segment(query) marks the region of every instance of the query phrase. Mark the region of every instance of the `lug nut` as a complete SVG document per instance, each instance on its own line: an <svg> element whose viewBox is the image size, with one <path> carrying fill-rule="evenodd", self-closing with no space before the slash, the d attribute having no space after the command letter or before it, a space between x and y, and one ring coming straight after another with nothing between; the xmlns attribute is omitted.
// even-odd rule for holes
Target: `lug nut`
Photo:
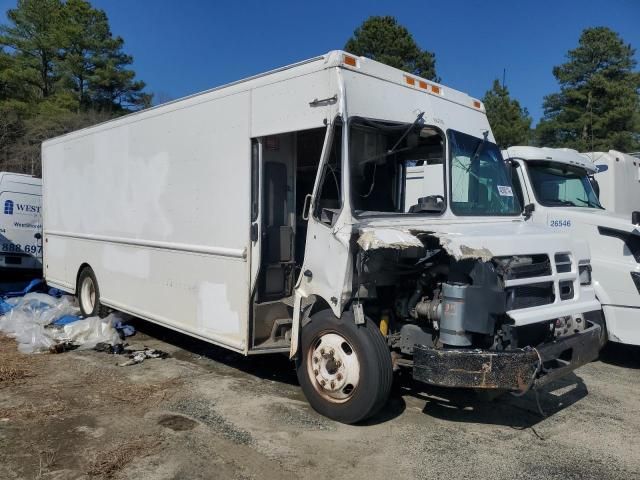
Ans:
<svg viewBox="0 0 640 480"><path fill-rule="evenodd" d="M332 389L335 388L335 382L333 381L331 381L330 385Z"/></svg>
<svg viewBox="0 0 640 480"><path fill-rule="evenodd" d="M316 369L315 368L313 372L316 377L319 373L320 372Z"/></svg>
<svg viewBox="0 0 640 480"><path fill-rule="evenodd" d="M339 361L336 361L336 367L339 368L343 365L342 364L341 361L337 360Z"/></svg>
<svg viewBox="0 0 640 480"><path fill-rule="evenodd" d="M319 362L319 358L317 357L313 357L313 361L314 363L318 363Z"/></svg>
<svg viewBox="0 0 640 480"><path fill-rule="evenodd" d="M330 356L333 356L334 354L335 353L333 347L329 352Z"/></svg>
<svg viewBox="0 0 640 480"><path fill-rule="evenodd" d="M325 349L323 348L320 349L320 354L323 355L325 354Z"/></svg>
<svg viewBox="0 0 640 480"><path fill-rule="evenodd" d="M323 387L325 386L326 382L325 380L321 380L320 383Z"/></svg>
<svg viewBox="0 0 640 480"><path fill-rule="evenodd" d="M338 373L336 377L338 381L341 381L343 377L341 373Z"/></svg>

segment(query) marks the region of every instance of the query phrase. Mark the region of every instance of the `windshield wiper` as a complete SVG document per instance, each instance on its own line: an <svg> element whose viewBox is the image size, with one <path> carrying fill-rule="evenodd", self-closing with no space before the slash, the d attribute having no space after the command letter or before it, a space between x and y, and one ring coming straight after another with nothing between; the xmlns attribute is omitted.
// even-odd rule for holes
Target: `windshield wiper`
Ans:
<svg viewBox="0 0 640 480"><path fill-rule="evenodd" d="M576 200L582 202L588 206L589 207L604 209L602 206L590 200L580 199L581 198L576 198Z"/></svg>
<svg viewBox="0 0 640 480"><path fill-rule="evenodd" d="M552 204L566 206L577 206L576 204L571 201L567 200L551 199L549 200L545 200L545 202Z"/></svg>
<svg viewBox="0 0 640 480"><path fill-rule="evenodd" d="M408 127L400 138L387 153L386 156L393 154L402 141L409 133L417 125L423 121L423 117L426 112L420 112L417 116L413 123Z"/></svg>

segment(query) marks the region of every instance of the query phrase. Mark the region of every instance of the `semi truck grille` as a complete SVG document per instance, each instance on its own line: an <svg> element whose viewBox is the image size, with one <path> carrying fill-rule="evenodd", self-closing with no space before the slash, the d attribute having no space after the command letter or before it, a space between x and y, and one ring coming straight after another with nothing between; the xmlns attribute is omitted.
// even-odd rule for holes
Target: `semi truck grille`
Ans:
<svg viewBox="0 0 640 480"><path fill-rule="evenodd" d="M539 254L535 255L502 257L496 257L494 260L497 270L502 274L505 280L510 280L535 277L548 276L552 275L551 264L549 258L546 254Z"/></svg>
<svg viewBox="0 0 640 480"><path fill-rule="evenodd" d="M537 284L509 287L506 289L507 297L507 310L513 310L545 305L553 303L555 300L553 282L546 282Z"/></svg>

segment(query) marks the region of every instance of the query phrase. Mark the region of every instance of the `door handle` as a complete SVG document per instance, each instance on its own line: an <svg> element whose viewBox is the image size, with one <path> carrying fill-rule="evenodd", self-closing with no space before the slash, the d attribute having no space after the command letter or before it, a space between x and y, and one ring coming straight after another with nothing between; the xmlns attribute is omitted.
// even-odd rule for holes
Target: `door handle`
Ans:
<svg viewBox="0 0 640 480"><path fill-rule="evenodd" d="M251 224L250 235L251 241L256 242L258 239L258 225L257 223L253 223Z"/></svg>
<svg viewBox="0 0 640 480"><path fill-rule="evenodd" d="M306 221L309 219L309 212L311 203L312 195L308 193L305 197L302 212L302 219Z"/></svg>

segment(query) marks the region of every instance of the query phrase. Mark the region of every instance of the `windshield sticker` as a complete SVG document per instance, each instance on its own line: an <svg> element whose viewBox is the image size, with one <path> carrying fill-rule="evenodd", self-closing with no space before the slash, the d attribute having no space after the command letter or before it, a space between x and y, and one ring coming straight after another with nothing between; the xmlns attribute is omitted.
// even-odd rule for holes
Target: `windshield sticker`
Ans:
<svg viewBox="0 0 640 480"><path fill-rule="evenodd" d="M500 196L504 196L513 197L512 187L508 186L497 185L497 188Z"/></svg>

